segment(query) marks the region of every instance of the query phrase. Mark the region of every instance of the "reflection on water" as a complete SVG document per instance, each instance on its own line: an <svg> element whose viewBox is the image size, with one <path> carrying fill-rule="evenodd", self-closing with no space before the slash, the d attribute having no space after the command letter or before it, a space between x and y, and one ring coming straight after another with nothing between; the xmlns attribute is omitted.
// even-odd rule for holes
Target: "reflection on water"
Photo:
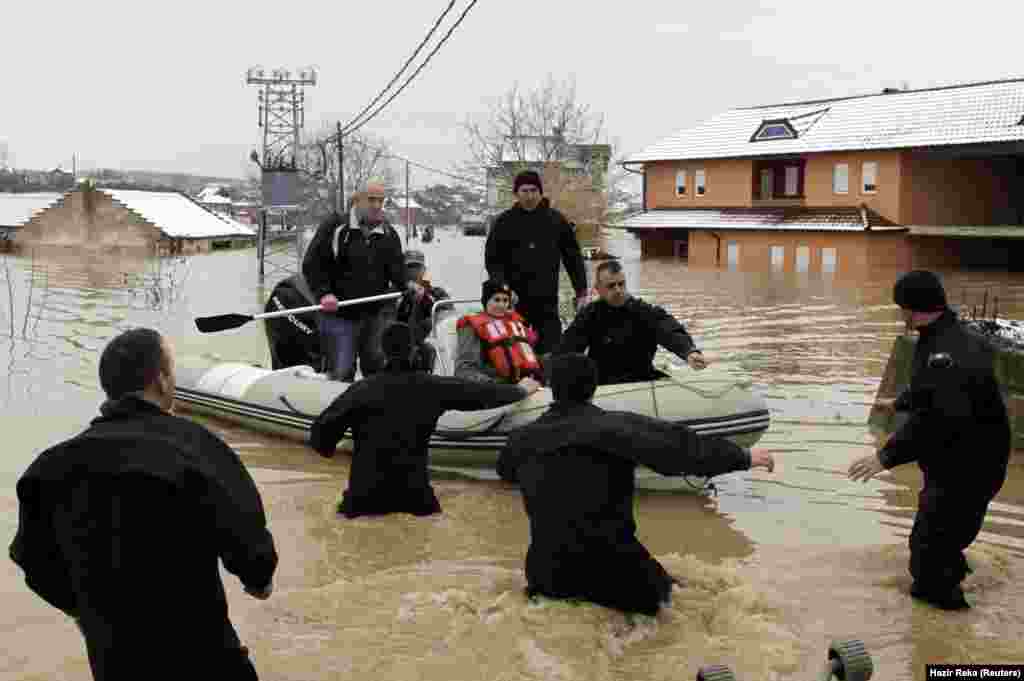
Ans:
<svg viewBox="0 0 1024 681"><path fill-rule="evenodd" d="M903 327L890 299L895 270L842 275L690 269L676 260L640 260L638 244L628 236L610 235L599 245L620 256L631 291L681 317L715 371L746 381L769 401L774 423L760 444L778 457L776 473L746 472L720 477L717 498L652 494L636 500L640 539L684 582L670 609L657 618L627 618L594 606L526 601L522 568L529 532L519 493L501 482L437 481L444 514L432 518L395 517L343 520L333 512L348 475L347 457L325 460L301 446L221 425L214 426L245 460L262 490L282 558L275 594L267 603L247 599L233 577L226 578L233 616L265 679L686 679L703 664L726 663L745 679L797 678L817 672L831 638L863 637L875 659L876 679L923 679L925 662L1004 662L1024 660L1024 617L1018 610L1024 591L1016 565L1024 552L1024 469L1016 459L978 541L967 554L976 572L964 583L975 610L957 614L939 613L907 599L906 542L921 482L916 467L900 467L865 485L846 480L849 462L875 448L866 420L892 344ZM0 391L8 443L1 465L4 540L10 541L16 522L13 482L38 450L80 430L97 411L97 353L114 334L133 325L157 328L171 339L179 353L270 364L260 323L217 334L198 334L194 317L229 312L260 312L276 280L258 283L254 250L168 259L63 252L4 257L0 265ZM74 628L28 592L9 560L0 569L5 604L0 633L17 654L0 661L0 679L88 679L83 647ZM420 244L434 281L459 298L477 298L483 276L481 239L440 233L432 244ZM943 272L953 303L999 297L1000 316L1024 319L1024 275L995 272Z"/></svg>

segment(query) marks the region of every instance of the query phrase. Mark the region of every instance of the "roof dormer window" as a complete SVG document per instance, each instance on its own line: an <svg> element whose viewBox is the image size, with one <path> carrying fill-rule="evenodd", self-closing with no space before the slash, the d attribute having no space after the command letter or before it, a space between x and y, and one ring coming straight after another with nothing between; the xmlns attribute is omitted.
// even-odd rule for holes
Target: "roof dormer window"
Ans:
<svg viewBox="0 0 1024 681"><path fill-rule="evenodd" d="M751 138L750 142L784 139L794 139L798 136L796 131L787 119L778 119L776 120L765 120Z"/></svg>

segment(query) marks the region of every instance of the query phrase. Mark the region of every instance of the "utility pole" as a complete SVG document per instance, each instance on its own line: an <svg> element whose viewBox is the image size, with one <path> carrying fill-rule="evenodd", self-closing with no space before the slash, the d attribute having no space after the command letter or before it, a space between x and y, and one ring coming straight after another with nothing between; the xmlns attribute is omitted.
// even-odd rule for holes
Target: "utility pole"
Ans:
<svg viewBox="0 0 1024 681"><path fill-rule="evenodd" d="M259 86L259 125L263 130L263 146L260 165L263 197L257 244L258 272L261 283L264 278L268 252L267 239L268 213L280 215L284 224L289 211L297 217L300 199L298 165L301 129L304 125L304 86L316 84L317 74L314 68L301 69L293 76L287 69L276 69L266 73L262 67L252 67L246 71L246 84ZM289 236L295 239L296 252L300 252L301 228L296 228ZM272 264L276 270L292 271L289 267Z"/></svg>
<svg viewBox="0 0 1024 681"><path fill-rule="evenodd" d="M337 211L340 215L344 215L346 208L344 182L344 167L343 138L340 120L337 124L338 169Z"/></svg>
<svg viewBox="0 0 1024 681"><path fill-rule="evenodd" d="M411 236L411 222L410 215L411 215L409 198L410 165L408 160L406 160L405 167L405 222L406 240L407 246Z"/></svg>

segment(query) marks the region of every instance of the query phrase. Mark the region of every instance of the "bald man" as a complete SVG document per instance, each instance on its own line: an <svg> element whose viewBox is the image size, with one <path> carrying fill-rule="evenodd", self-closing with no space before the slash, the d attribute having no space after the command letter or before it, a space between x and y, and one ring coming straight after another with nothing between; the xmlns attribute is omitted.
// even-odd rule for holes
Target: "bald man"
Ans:
<svg viewBox="0 0 1024 681"><path fill-rule="evenodd" d="M334 213L321 223L305 254L302 271L316 300L323 306L319 326L326 370L334 380L349 382L354 381L357 361L364 377L381 370L387 362L381 343L382 330L395 318L396 302L392 300L338 307L338 301L409 290L417 297L423 296L423 289L418 283L406 281L402 242L396 230L384 217L385 188L379 183L370 183L353 196L348 214L344 216Z"/></svg>

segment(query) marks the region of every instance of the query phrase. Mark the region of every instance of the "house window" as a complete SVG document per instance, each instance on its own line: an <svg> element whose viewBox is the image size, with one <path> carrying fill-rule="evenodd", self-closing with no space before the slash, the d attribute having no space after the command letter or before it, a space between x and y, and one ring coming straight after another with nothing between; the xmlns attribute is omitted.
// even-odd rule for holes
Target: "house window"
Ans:
<svg viewBox="0 0 1024 681"><path fill-rule="evenodd" d="M849 191L849 169L848 164L844 163L834 164L833 175L833 191L837 194L847 194Z"/></svg>
<svg viewBox="0 0 1024 681"><path fill-rule="evenodd" d="M810 254L810 247L805 245L799 245L796 250L796 272L807 272L809 268Z"/></svg>
<svg viewBox="0 0 1024 681"><path fill-rule="evenodd" d="M773 120L764 120L749 141L752 142L782 139L793 139L798 136L796 131L786 119L777 119Z"/></svg>
<svg viewBox="0 0 1024 681"><path fill-rule="evenodd" d="M736 267L739 262L739 244L736 242L727 242L727 263L729 267Z"/></svg>
<svg viewBox="0 0 1024 681"><path fill-rule="evenodd" d="M772 198L774 193L774 181L774 171L770 168L765 168L761 170L760 177L760 198L766 200Z"/></svg>
<svg viewBox="0 0 1024 681"><path fill-rule="evenodd" d="M821 248L821 254L822 272L835 272L837 264L837 249L833 247Z"/></svg>
<svg viewBox="0 0 1024 681"><path fill-rule="evenodd" d="M695 173L696 196L701 196L705 195L706 191L705 170L697 170Z"/></svg>
<svg viewBox="0 0 1024 681"><path fill-rule="evenodd" d="M772 269L780 270L784 268L785 254L785 246L770 246L770 262Z"/></svg>
<svg viewBox="0 0 1024 681"><path fill-rule="evenodd" d="M686 193L686 180L687 174L685 170L679 170L676 175L676 196L684 196Z"/></svg>
<svg viewBox="0 0 1024 681"><path fill-rule="evenodd" d="M862 192L866 194L877 192L877 186L878 162L864 162L862 168Z"/></svg>
<svg viewBox="0 0 1024 681"><path fill-rule="evenodd" d="M799 166L785 166L785 196L796 196L799 192L799 180L800 170Z"/></svg>

